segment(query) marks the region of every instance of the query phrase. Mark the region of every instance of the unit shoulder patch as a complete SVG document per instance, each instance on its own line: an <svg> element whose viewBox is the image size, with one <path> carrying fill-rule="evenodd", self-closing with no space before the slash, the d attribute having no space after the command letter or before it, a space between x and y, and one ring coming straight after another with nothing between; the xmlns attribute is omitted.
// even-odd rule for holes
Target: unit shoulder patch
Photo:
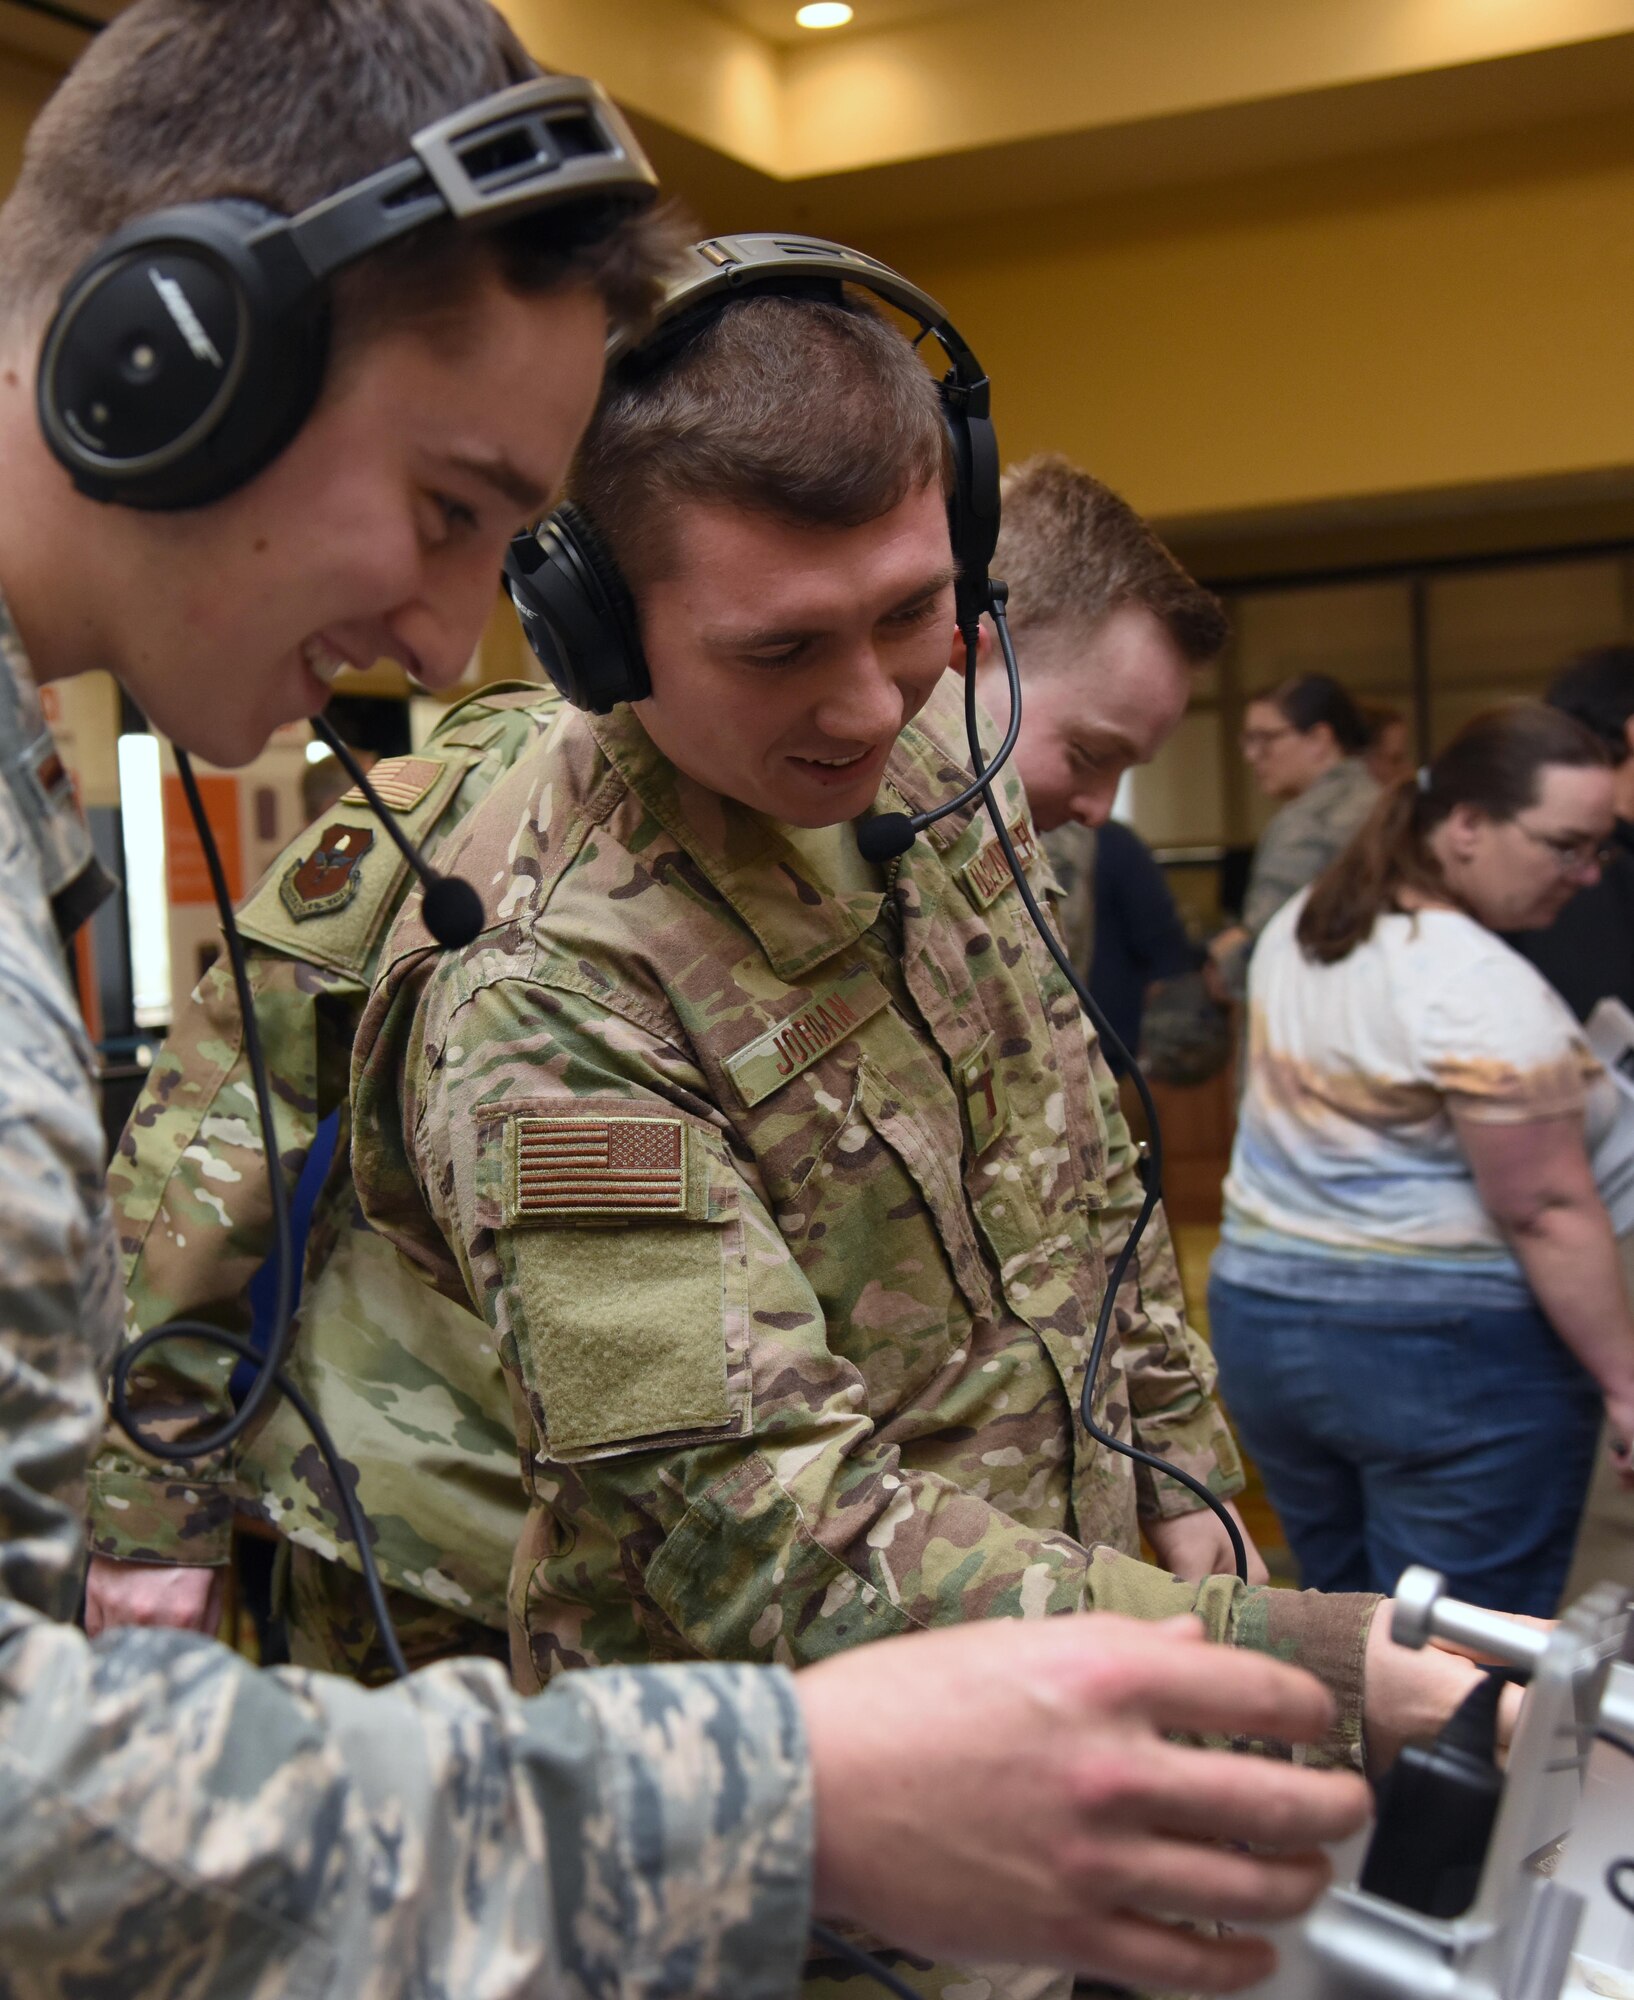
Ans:
<svg viewBox="0 0 1634 2000"><path fill-rule="evenodd" d="M280 879L279 894L286 911L298 922L329 914L346 907L360 887L359 865L375 845L375 830L336 822L326 826L312 852L294 859Z"/></svg>
<svg viewBox="0 0 1634 2000"><path fill-rule="evenodd" d="M856 965L836 978L812 990L808 999L769 1029L726 1058L725 1066L746 1108L754 1107L829 1051L849 1039L856 1030L891 1004L888 992L867 965Z"/></svg>
<svg viewBox="0 0 1634 2000"><path fill-rule="evenodd" d="M961 882L978 909L986 909L1012 881L1010 867L998 837L994 835L959 871ZM1010 825L1008 830L1018 860L1024 868L1031 868L1038 853L1038 844L1029 818L1021 814Z"/></svg>

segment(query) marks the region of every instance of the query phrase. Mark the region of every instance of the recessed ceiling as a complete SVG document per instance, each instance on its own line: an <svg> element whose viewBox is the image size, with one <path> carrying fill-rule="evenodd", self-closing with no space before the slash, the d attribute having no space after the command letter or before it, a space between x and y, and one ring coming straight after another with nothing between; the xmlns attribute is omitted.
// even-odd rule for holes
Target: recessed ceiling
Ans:
<svg viewBox="0 0 1634 2000"><path fill-rule="evenodd" d="M772 41L789 44L803 43L838 35L845 36L966 11L978 5L988 4L988 0L851 0L856 18L841 30L805 31L794 21L799 0L706 0L713 9Z"/></svg>

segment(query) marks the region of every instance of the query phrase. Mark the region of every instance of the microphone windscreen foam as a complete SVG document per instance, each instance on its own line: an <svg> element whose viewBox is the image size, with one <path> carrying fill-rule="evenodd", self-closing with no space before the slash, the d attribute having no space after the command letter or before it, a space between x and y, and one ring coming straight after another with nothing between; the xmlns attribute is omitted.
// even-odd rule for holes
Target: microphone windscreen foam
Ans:
<svg viewBox="0 0 1634 2000"><path fill-rule="evenodd" d="M900 813L885 813L856 824L857 847L863 858L872 864L887 861L907 852L917 836L917 831L910 816Z"/></svg>
<svg viewBox="0 0 1634 2000"><path fill-rule="evenodd" d="M471 884L458 876L434 875L426 885L422 905L423 920L435 940L445 948L459 948L473 941L483 927L483 910L480 898Z"/></svg>

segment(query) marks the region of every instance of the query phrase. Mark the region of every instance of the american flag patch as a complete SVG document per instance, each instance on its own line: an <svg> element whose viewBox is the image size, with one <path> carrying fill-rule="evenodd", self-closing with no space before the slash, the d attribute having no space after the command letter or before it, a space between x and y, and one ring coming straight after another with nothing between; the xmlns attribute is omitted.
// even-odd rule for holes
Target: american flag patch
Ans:
<svg viewBox="0 0 1634 2000"><path fill-rule="evenodd" d="M521 1117L514 1119L514 1218L519 1221L577 1214L600 1216L686 1213L687 1206L685 1129L680 1120L643 1118Z"/></svg>
<svg viewBox="0 0 1634 2000"><path fill-rule="evenodd" d="M445 768L435 758L397 757L380 760L369 774L371 784L388 806L395 812L408 812L424 798ZM344 795L342 803L364 805L366 801L360 789L354 786Z"/></svg>

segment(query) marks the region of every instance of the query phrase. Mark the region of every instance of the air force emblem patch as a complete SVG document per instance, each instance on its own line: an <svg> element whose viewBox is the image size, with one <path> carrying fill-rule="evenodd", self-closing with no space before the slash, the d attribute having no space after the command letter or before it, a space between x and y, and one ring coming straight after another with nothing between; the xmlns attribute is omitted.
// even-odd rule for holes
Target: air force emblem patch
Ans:
<svg viewBox="0 0 1634 2000"><path fill-rule="evenodd" d="M334 823L325 828L315 849L307 856L292 863L280 880L280 898L291 917L298 921L327 915L346 907L360 887L359 865L375 844L374 830Z"/></svg>

